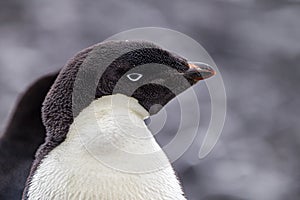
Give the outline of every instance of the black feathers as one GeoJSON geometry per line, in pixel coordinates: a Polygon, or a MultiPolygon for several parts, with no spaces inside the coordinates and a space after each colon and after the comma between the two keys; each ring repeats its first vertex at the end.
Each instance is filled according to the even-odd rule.
{"type": "Polygon", "coordinates": [[[35,82],[24,94],[19,101],[7,128],[3,136],[0,140],[0,199],[17,200],[21,199],[26,179],[28,176],[32,162],[34,159],[35,152],[44,140],[46,132],[41,118],[41,107],[45,97],[58,74],[53,74],[42,78],[35,82]]]}

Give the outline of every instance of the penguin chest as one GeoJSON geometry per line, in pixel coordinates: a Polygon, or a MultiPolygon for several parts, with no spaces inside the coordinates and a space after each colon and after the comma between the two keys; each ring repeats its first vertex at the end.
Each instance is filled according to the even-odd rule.
{"type": "Polygon", "coordinates": [[[65,199],[69,200],[76,199],[92,200],[96,199],[103,200],[145,200],[149,199],[162,200],[184,199],[179,183],[171,166],[165,168],[154,172],[135,174],[125,172],[121,172],[101,164],[93,158],[83,154],[72,157],[62,157],[58,148],[50,153],[43,161],[34,175],[28,191],[29,200],[44,199],[65,199]]]}

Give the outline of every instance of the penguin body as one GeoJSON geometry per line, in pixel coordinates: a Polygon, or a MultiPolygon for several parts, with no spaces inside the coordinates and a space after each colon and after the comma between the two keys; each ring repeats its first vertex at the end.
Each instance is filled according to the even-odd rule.
{"type": "Polygon", "coordinates": [[[78,53],[60,72],[44,101],[42,111],[43,123],[46,129],[46,139],[37,152],[23,194],[23,199],[163,199],[185,199],[179,182],[167,158],[143,122],[144,118],[160,110],[150,111],[156,105],[164,106],[172,99],[198,81],[211,76],[215,73],[211,68],[191,65],[185,60],[149,42],[133,41],[110,41],[95,45],[78,53]]]}

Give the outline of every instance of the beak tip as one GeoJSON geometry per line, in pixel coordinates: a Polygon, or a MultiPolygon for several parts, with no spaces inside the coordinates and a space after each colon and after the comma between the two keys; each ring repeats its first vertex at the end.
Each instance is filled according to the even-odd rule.
{"type": "MultiPolygon", "coordinates": [[[[211,73],[210,77],[211,77],[217,74],[217,72],[213,69],[211,67],[210,73],[211,73]]],[[[209,78],[209,77],[208,76],[208,78],[209,78]]]]}
{"type": "Polygon", "coordinates": [[[191,78],[195,80],[196,82],[202,80],[207,79],[215,75],[216,75],[216,71],[210,66],[208,64],[202,63],[189,63],[189,71],[188,69],[191,78]]]}

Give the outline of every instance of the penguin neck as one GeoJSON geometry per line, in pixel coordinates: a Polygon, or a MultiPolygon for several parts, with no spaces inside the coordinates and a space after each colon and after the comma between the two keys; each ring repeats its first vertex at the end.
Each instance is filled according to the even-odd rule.
{"type": "Polygon", "coordinates": [[[77,116],[74,120],[67,135],[66,141],[74,141],[79,142],[78,139],[80,139],[81,145],[85,146],[90,153],[100,154],[104,156],[108,153],[112,153],[120,149],[127,151],[134,139],[134,144],[140,139],[145,137],[149,139],[154,138],[144,123],[144,119],[148,117],[149,113],[140,105],[136,99],[120,94],[116,94],[114,95],[104,96],[94,101],[77,116]]]}
{"type": "MultiPolygon", "coordinates": [[[[92,102],[90,106],[88,106],[88,108],[92,108],[96,111],[106,110],[110,110],[112,112],[109,114],[113,114],[117,119],[118,115],[131,117],[133,113],[134,114],[137,115],[140,120],[142,120],[148,117],[149,117],[149,115],[148,111],[139,104],[137,99],[121,94],[116,94],[103,96],[92,102]]],[[[83,112],[87,109],[85,109],[81,112],[83,112]]]]}

